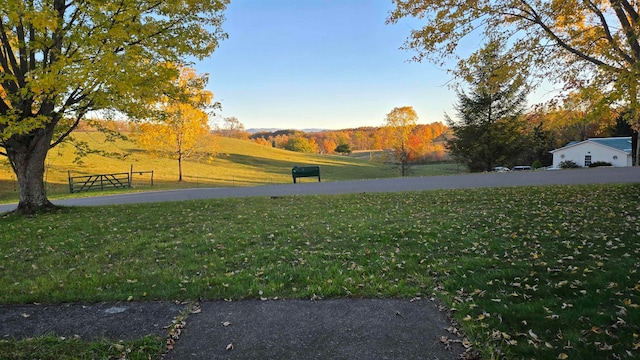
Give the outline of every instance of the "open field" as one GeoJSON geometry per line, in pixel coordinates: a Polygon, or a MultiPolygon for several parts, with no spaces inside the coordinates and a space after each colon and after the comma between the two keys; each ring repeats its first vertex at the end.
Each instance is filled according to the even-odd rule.
{"type": "Polygon", "coordinates": [[[243,198],[67,209],[26,219],[11,214],[1,217],[0,251],[4,254],[0,279],[1,303],[60,302],[87,302],[117,300],[168,300],[332,297],[348,298],[367,297],[437,297],[443,300],[472,343],[486,357],[570,359],[637,358],[640,354],[640,284],[638,275],[640,248],[640,185],[536,186],[532,187],[431,191],[399,193],[243,198]]]}
{"type": "MultiPolygon", "coordinates": [[[[154,189],[166,189],[200,187],[228,187],[291,183],[291,168],[296,165],[320,165],[322,181],[334,181],[398,177],[400,172],[392,166],[369,160],[336,155],[305,154],[262,146],[252,142],[220,137],[216,141],[216,156],[210,160],[187,160],[184,164],[184,182],[178,183],[178,165],[176,160],[155,157],[142,150],[132,140],[118,140],[114,142],[105,142],[105,135],[97,132],[78,132],[73,135],[80,141],[86,141],[93,148],[112,153],[109,157],[91,154],[84,157],[81,164],[74,163],[75,154],[71,145],[67,144],[53,149],[47,158],[45,179],[48,193],[51,198],[68,197],[68,171],[73,176],[129,172],[133,166],[133,190],[151,190],[151,174],[139,174],[139,172],[154,171],[154,189]]],[[[0,202],[17,202],[17,185],[15,177],[5,159],[0,164],[0,202]]],[[[432,166],[415,166],[413,176],[441,175],[462,172],[455,164],[436,164],[432,166]]],[[[314,181],[304,178],[300,181],[314,181]]]]}

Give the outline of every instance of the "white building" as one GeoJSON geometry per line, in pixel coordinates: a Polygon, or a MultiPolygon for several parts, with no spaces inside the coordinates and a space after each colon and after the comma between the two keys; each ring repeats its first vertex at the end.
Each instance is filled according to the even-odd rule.
{"type": "Polygon", "coordinates": [[[580,166],[588,167],[591,163],[598,162],[606,162],[615,167],[623,167],[632,166],[631,143],[631,137],[612,137],[610,138],[592,138],[578,142],[572,142],[561,148],[550,151],[553,155],[553,168],[559,168],[562,161],[572,160],[580,166]]]}

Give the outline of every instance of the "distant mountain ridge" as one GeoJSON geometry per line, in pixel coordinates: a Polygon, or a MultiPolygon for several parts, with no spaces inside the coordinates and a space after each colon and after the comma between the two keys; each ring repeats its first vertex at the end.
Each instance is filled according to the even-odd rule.
{"type": "Polygon", "coordinates": [[[284,130],[298,130],[307,133],[321,132],[329,130],[329,129],[312,128],[302,129],[294,129],[272,128],[251,128],[246,130],[248,133],[253,134],[263,132],[274,132],[284,130]]]}

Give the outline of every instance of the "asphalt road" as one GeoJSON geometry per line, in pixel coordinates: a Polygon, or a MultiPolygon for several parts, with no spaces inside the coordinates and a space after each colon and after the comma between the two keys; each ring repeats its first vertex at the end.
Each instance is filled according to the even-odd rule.
{"type": "MultiPolygon", "coordinates": [[[[93,197],[57,200],[52,203],[62,206],[99,206],[106,205],[178,201],[200,199],[271,196],[359,193],[392,192],[491,187],[586,184],[623,183],[640,183],[640,167],[618,168],[600,168],[545,171],[523,171],[503,173],[482,173],[442,176],[395,178],[335,182],[314,182],[313,178],[303,179],[304,183],[230,188],[200,188],[164,191],[154,191],[116,195],[99,196],[99,194],[93,197]]],[[[0,205],[0,214],[16,209],[16,204],[0,205]]]]}

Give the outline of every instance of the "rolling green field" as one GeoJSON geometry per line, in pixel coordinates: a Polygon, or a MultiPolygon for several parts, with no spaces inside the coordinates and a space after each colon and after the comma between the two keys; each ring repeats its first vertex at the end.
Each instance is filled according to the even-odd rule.
{"type": "MultiPolygon", "coordinates": [[[[221,137],[216,139],[216,156],[212,159],[188,159],[184,164],[184,182],[178,183],[178,165],[177,160],[155,157],[142,150],[131,140],[118,140],[114,142],[105,142],[105,135],[97,132],[78,132],[73,134],[77,140],[86,142],[93,148],[114,154],[108,157],[92,154],[82,157],[82,164],[74,163],[76,156],[72,145],[64,144],[51,150],[47,159],[45,178],[48,194],[52,198],[68,195],[68,176],[70,171],[72,176],[129,172],[133,166],[132,184],[135,190],[145,190],[196,187],[219,187],[252,186],[270,184],[291,183],[291,168],[296,165],[319,165],[321,169],[322,181],[335,181],[397,177],[400,173],[395,167],[374,161],[346,156],[334,155],[305,154],[259,145],[253,142],[221,137]],[[139,173],[153,171],[154,188],[151,188],[151,174],[139,173]]],[[[5,158],[0,160],[0,202],[17,202],[17,182],[5,158]]],[[[437,164],[426,166],[415,166],[413,176],[424,176],[450,174],[463,171],[454,164],[437,164]]],[[[311,178],[302,178],[301,181],[318,181],[311,178]]]]}

